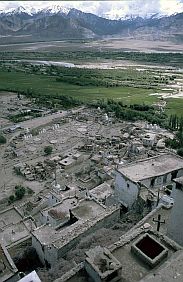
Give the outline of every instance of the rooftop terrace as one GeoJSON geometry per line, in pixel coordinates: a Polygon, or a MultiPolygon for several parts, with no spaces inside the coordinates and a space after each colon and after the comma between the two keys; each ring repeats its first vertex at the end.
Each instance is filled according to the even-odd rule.
{"type": "Polygon", "coordinates": [[[76,218],[81,219],[85,219],[94,218],[98,216],[100,214],[105,211],[105,208],[101,205],[92,200],[84,200],[80,202],[78,206],[72,209],[72,212],[76,218]]]}
{"type": "Polygon", "coordinates": [[[56,248],[60,249],[61,248],[77,237],[85,232],[102,220],[111,215],[117,211],[119,211],[119,207],[113,207],[106,209],[101,207],[98,203],[98,207],[97,208],[97,203],[93,204],[95,202],[93,201],[88,201],[87,203],[89,204],[87,212],[90,216],[87,220],[85,214],[83,214],[83,209],[85,209],[85,205],[86,203],[87,202],[83,201],[83,205],[81,205],[81,210],[80,208],[76,209],[76,213],[79,218],[80,215],[80,219],[71,225],[56,230],[53,228],[47,225],[43,225],[35,229],[32,233],[40,242],[41,244],[46,245],[53,244],[56,248]],[[98,216],[96,216],[96,213],[95,208],[96,208],[98,209],[97,214],[98,212],[98,216]],[[103,208],[103,212],[102,211],[103,208]]]}
{"type": "Polygon", "coordinates": [[[135,182],[157,176],[160,176],[176,170],[183,169],[183,158],[180,157],[173,154],[163,154],[158,156],[132,163],[128,165],[123,166],[117,170],[119,171],[119,172],[128,178],[135,182]]]}

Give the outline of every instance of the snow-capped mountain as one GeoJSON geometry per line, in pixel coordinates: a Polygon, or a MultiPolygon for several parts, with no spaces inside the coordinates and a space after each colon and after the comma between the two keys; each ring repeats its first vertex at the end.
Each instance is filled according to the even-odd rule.
{"type": "Polygon", "coordinates": [[[157,13],[147,14],[143,13],[143,17],[137,13],[132,15],[128,14],[122,16],[122,13],[106,15],[103,17],[90,13],[85,13],[79,10],[66,8],[59,5],[53,5],[43,9],[37,7],[21,6],[15,9],[11,9],[4,11],[0,11],[0,42],[5,42],[15,40],[12,42],[18,42],[18,40],[27,40],[31,41],[40,40],[57,40],[65,38],[95,38],[118,35],[119,36],[128,36],[141,39],[146,38],[154,40],[171,40],[171,38],[182,42],[183,36],[183,13],[173,15],[169,16],[157,13]],[[114,20],[108,19],[111,17],[117,18],[114,20]]]}
{"type": "Polygon", "coordinates": [[[114,11],[113,9],[113,11],[102,14],[102,18],[103,17],[107,19],[118,20],[126,21],[124,20],[133,20],[138,18],[147,19],[159,19],[163,17],[168,16],[164,13],[139,13],[127,14],[123,14],[119,12],[121,11],[114,11]]]}
{"type": "Polygon", "coordinates": [[[37,12],[39,12],[51,14],[63,14],[67,15],[71,9],[69,8],[63,7],[59,5],[51,5],[53,6],[49,6],[43,9],[38,10],[37,12]]]}
{"type": "Polygon", "coordinates": [[[32,15],[37,12],[36,11],[34,8],[26,8],[22,6],[20,6],[16,8],[11,8],[7,10],[0,10],[0,14],[9,15],[25,14],[32,15]]]}
{"type": "Polygon", "coordinates": [[[143,16],[138,14],[132,14],[134,15],[130,14],[130,15],[128,14],[123,17],[120,18],[120,20],[133,20],[137,18],[142,18],[147,20],[148,19],[159,19],[166,16],[165,14],[159,13],[149,13],[147,14],[143,14],[143,16]]]}
{"type": "Polygon", "coordinates": [[[34,8],[30,6],[20,6],[17,8],[11,8],[7,10],[0,10],[0,14],[7,14],[9,15],[25,13],[24,14],[32,15],[32,16],[39,13],[43,13],[52,15],[57,14],[63,14],[67,15],[69,13],[70,9],[65,7],[63,7],[59,5],[51,5],[42,9],[34,7],[36,8],[34,8]]]}
{"type": "MultiPolygon", "coordinates": [[[[33,7],[27,4],[23,5],[25,6],[22,5],[16,8],[12,8],[5,10],[0,10],[0,14],[9,14],[7,15],[16,14],[27,14],[32,16],[39,13],[50,15],[58,14],[67,15],[74,8],[68,8],[61,5],[50,5],[44,8],[39,8],[33,7]]],[[[124,13],[126,12],[120,9],[118,10],[113,9],[112,8],[110,12],[104,12],[100,14],[100,17],[110,20],[123,20],[121,21],[128,20],[133,20],[137,18],[148,19],[159,19],[168,15],[165,13],[148,13],[141,11],[140,10],[136,8],[133,12],[134,13],[124,13]]],[[[171,15],[170,13],[169,16],[171,15]]]]}

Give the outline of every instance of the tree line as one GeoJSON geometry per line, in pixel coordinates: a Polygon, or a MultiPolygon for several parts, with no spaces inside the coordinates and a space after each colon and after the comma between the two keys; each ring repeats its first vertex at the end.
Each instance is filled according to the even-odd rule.
{"type": "Polygon", "coordinates": [[[73,51],[51,52],[25,52],[27,51],[21,52],[0,52],[0,60],[9,59],[9,60],[22,59],[34,59],[45,60],[45,58],[48,60],[65,60],[76,61],[74,60],[84,61],[92,59],[100,59],[98,58],[105,59],[126,60],[130,60],[142,62],[156,63],[166,65],[166,64],[174,66],[183,66],[183,53],[158,53],[132,52],[128,52],[113,50],[108,51],[106,50],[100,50],[100,51],[93,49],[94,50],[86,51],[82,50],[82,52],[79,50],[73,51]]]}
{"type": "Polygon", "coordinates": [[[169,128],[176,132],[175,134],[175,138],[171,139],[169,137],[166,141],[166,146],[167,146],[178,151],[176,152],[181,156],[183,157],[183,116],[179,117],[175,114],[176,115],[170,115],[169,122],[169,128]]]}
{"type": "Polygon", "coordinates": [[[166,126],[167,117],[165,113],[157,113],[153,107],[144,104],[140,105],[141,104],[127,105],[122,103],[124,102],[118,101],[114,101],[113,99],[109,99],[106,101],[102,100],[89,104],[93,107],[104,109],[107,113],[113,112],[115,114],[116,118],[123,120],[137,121],[138,120],[146,120],[149,122],[153,124],[157,124],[161,126],[166,126]]]}

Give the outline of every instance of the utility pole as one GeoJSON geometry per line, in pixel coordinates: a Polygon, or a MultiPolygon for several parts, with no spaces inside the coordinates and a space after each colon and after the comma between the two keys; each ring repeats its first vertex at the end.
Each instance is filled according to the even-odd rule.
{"type": "Polygon", "coordinates": [[[158,214],[158,218],[156,221],[153,217],[153,221],[156,222],[157,222],[157,230],[159,233],[160,227],[161,224],[165,224],[165,220],[161,221],[161,216],[162,215],[158,214]]]}
{"type": "Polygon", "coordinates": [[[57,174],[56,169],[57,171],[57,165],[55,163],[55,188],[57,185],[57,174]]]}
{"type": "Polygon", "coordinates": [[[156,206],[158,206],[160,198],[160,188],[158,188],[158,190],[157,201],[156,206]]]}

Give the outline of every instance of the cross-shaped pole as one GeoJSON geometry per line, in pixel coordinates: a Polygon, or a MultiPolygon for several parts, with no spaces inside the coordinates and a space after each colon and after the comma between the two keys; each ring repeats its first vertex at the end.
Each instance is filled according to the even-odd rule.
{"type": "Polygon", "coordinates": [[[55,188],[57,185],[57,165],[55,163],[55,188]]]}
{"type": "Polygon", "coordinates": [[[156,222],[157,222],[157,230],[159,233],[160,227],[160,225],[163,223],[165,223],[165,220],[161,221],[161,216],[162,215],[158,214],[158,218],[156,221],[153,217],[153,221],[156,222]]]}

